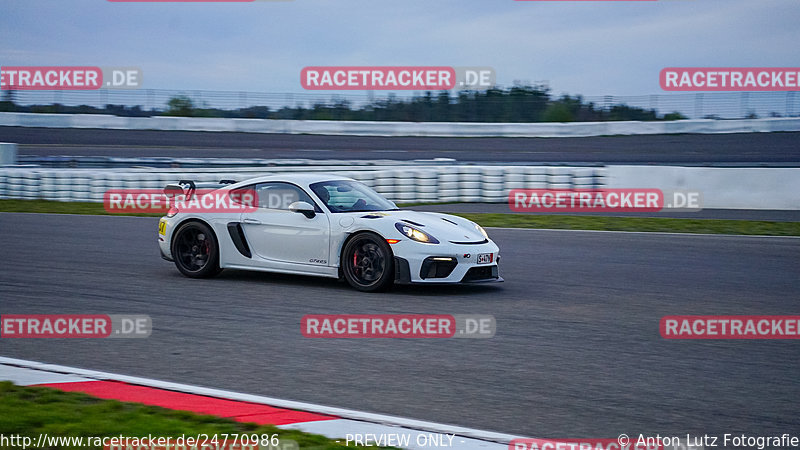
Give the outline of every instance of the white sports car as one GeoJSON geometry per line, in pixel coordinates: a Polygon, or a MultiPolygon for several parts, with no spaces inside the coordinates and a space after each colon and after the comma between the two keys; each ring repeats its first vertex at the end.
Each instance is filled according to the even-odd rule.
{"type": "Polygon", "coordinates": [[[321,174],[284,174],[251,179],[240,182],[224,181],[209,185],[183,181],[176,185],[168,185],[164,191],[168,196],[183,195],[188,199],[200,188],[212,189],[218,200],[221,195],[231,199],[231,204],[242,201],[245,192],[256,193],[254,204],[244,212],[233,209],[208,211],[184,210],[175,206],[159,222],[158,240],[162,257],[175,263],[179,271],[189,277],[211,277],[226,268],[343,278],[356,289],[363,291],[383,290],[395,283],[463,283],[503,281],[498,272],[499,250],[482,227],[461,217],[436,213],[400,210],[391,202],[360,182],[344,177],[321,174]]]}

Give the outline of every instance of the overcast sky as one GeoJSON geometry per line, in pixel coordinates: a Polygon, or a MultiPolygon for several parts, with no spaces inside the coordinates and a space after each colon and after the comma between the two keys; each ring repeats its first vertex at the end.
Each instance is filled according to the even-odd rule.
{"type": "Polygon", "coordinates": [[[103,0],[0,0],[0,65],[57,65],[138,66],[144,71],[144,88],[254,91],[259,92],[303,92],[298,76],[303,66],[379,65],[493,66],[499,85],[510,86],[516,80],[535,82],[547,81],[555,93],[594,95],[634,95],[659,93],[658,73],[664,67],[701,66],[744,67],[800,67],[800,0],[692,0],[620,1],[406,0],[298,0],[282,2],[226,3],[114,3],[103,0]]]}

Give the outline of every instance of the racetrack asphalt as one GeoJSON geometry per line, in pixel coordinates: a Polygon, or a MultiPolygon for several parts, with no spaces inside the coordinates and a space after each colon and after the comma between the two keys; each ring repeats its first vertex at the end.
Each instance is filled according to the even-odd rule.
{"type": "Polygon", "coordinates": [[[406,160],[439,158],[453,158],[463,162],[607,164],[650,164],[774,166],[800,166],[800,132],[773,133],[657,135],[563,138],[463,138],[338,136],[208,132],[28,128],[20,127],[0,127],[0,142],[20,143],[19,154],[24,155],[116,156],[121,157],[251,158],[366,159],[383,159],[406,160]]]}
{"type": "Polygon", "coordinates": [[[0,339],[0,355],[317,403],[543,438],[613,438],[620,434],[667,435],[741,433],[762,435],[798,432],[800,428],[800,384],[797,379],[800,351],[799,341],[669,341],[659,337],[659,319],[665,315],[718,314],[800,314],[800,239],[666,234],[489,229],[502,251],[501,273],[507,282],[487,286],[401,287],[384,294],[361,294],[334,280],[229,270],[210,280],[187,279],[157,254],[155,218],[1,213],[0,225],[3,256],[0,266],[0,314],[29,313],[149,314],[155,328],[148,339],[0,339]],[[303,314],[388,313],[493,314],[497,320],[497,335],[490,339],[306,339],[299,332],[303,314]]]}

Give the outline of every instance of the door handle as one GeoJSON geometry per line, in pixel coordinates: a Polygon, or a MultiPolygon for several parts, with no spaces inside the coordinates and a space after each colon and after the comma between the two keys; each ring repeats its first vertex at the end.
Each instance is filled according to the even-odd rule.
{"type": "Polygon", "coordinates": [[[261,223],[261,221],[255,219],[247,218],[243,220],[243,223],[247,224],[260,225],[261,223]]]}

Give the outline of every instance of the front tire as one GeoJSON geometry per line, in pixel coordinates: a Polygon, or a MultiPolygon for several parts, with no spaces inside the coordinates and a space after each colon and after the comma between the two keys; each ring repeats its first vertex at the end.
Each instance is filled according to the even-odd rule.
{"type": "Polygon", "coordinates": [[[188,222],[178,228],[172,238],[172,254],[177,268],[183,275],[193,278],[204,278],[213,277],[221,271],[219,267],[219,247],[214,234],[208,225],[198,222],[188,222]]]}
{"type": "Polygon", "coordinates": [[[377,234],[369,232],[363,232],[356,235],[347,242],[342,253],[342,271],[347,282],[357,290],[365,292],[376,292],[388,289],[394,283],[394,258],[391,249],[386,241],[377,234]]]}

